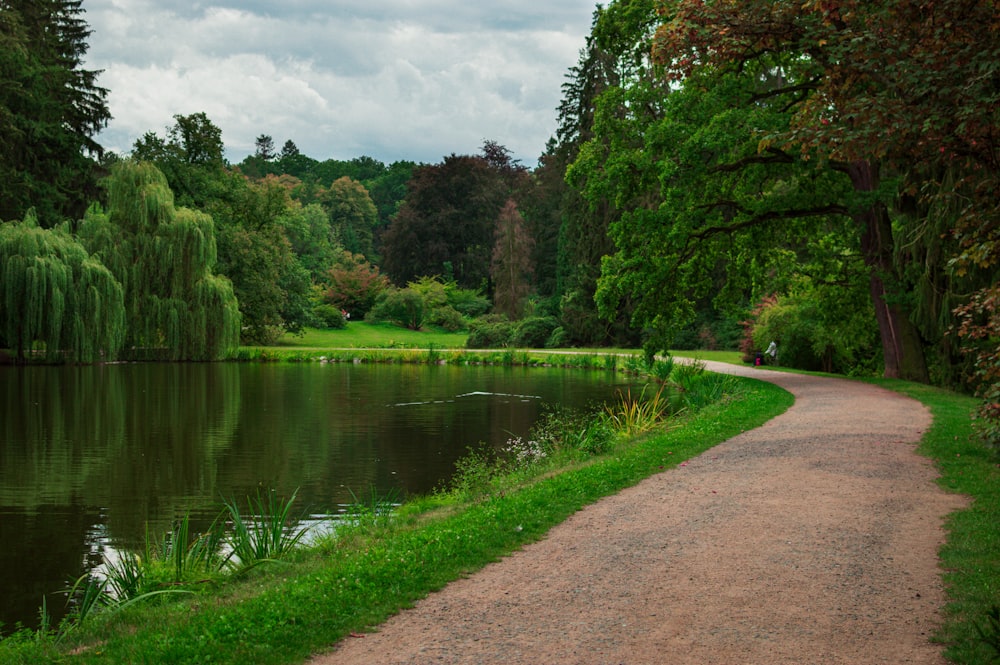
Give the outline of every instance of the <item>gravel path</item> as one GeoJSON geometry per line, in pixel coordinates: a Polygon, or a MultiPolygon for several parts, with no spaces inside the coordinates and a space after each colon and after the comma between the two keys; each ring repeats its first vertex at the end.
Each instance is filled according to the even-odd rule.
{"type": "Polygon", "coordinates": [[[936,553],[944,539],[943,516],[965,505],[962,499],[938,489],[932,464],[913,450],[931,418],[917,401],[866,384],[710,363],[709,370],[760,377],[793,392],[797,403],[784,414],[687,462],[578,512],[543,539],[434,594],[383,624],[376,633],[345,640],[311,661],[313,665],[366,664],[754,664],[942,664],[941,648],[929,642],[945,600],[936,553]]]}

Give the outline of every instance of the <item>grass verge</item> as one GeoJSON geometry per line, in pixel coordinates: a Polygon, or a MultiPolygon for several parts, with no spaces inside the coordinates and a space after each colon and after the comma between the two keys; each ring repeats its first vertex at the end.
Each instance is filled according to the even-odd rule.
{"type": "Polygon", "coordinates": [[[173,603],[138,605],[65,634],[61,640],[27,638],[0,642],[0,660],[6,663],[235,663],[282,664],[299,662],[355,632],[367,630],[422,597],[536,539],[582,507],[685,460],[784,411],[793,401],[788,393],[772,385],[739,378],[740,396],[706,408],[672,424],[672,429],[650,433],[591,461],[540,477],[515,490],[495,493],[470,503],[458,504],[439,497],[428,497],[403,506],[395,519],[382,528],[360,530],[325,547],[300,552],[293,565],[258,568],[240,583],[173,603]]]}
{"type": "Polygon", "coordinates": [[[344,329],[320,329],[306,328],[301,335],[285,334],[276,346],[267,348],[290,349],[378,348],[464,348],[468,336],[467,332],[449,332],[431,327],[416,332],[393,324],[357,321],[349,323],[344,329]]]}
{"type": "Polygon", "coordinates": [[[946,490],[968,496],[971,500],[970,506],[949,516],[946,525],[948,533],[947,541],[940,553],[943,575],[949,599],[945,612],[945,622],[934,638],[946,645],[945,656],[952,662],[964,665],[983,665],[1000,662],[1000,625],[991,621],[991,615],[1000,605],[1000,458],[998,452],[987,447],[975,435],[970,416],[979,402],[970,397],[924,385],[885,380],[879,384],[919,400],[931,410],[935,421],[921,442],[920,452],[934,460],[941,475],[938,483],[946,490]]]}

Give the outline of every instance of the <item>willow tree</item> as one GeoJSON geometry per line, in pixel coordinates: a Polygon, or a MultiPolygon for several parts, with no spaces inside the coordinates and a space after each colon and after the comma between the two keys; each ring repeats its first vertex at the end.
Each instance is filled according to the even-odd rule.
{"type": "Polygon", "coordinates": [[[47,231],[38,227],[30,214],[23,222],[0,225],[0,336],[21,361],[27,352],[37,348],[46,359],[85,362],[114,358],[121,346],[124,335],[124,311],[122,287],[107,268],[88,254],[85,248],[62,227],[47,231]]]}
{"type": "Polygon", "coordinates": [[[124,290],[126,317],[125,355],[131,358],[152,358],[176,360],[219,360],[238,345],[240,325],[238,305],[230,280],[212,273],[217,258],[213,220],[206,214],[184,208],[175,208],[173,196],[162,173],[150,163],[123,161],[115,166],[105,183],[108,199],[107,211],[91,208],[79,232],[86,246],[97,255],[121,283],[124,290]]]}

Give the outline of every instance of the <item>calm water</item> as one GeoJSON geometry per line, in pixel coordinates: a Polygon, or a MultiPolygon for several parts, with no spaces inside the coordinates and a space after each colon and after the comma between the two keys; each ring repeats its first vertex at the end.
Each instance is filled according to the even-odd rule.
{"type": "Polygon", "coordinates": [[[16,622],[34,625],[43,595],[56,616],[65,599],[56,592],[101,562],[104,548],[141,546],[147,530],[160,536],[179,515],[209,522],[220,512],[222,498],[243,498],[261,488],[275,489],[284,497],[299,489],[297,509],[317,513],[334,512],[353,497],[393,490],[403,495],[429,492],[450,477],[456,460],[479,443],[500,447],[512,436],[526,434],[547,404],[583,408],[614,398],[623,378],[605,372],[532,368],[351,364],[212,364],[137,364],[79,367],[0,368],[0,619],[8,628],[16,622]]]}

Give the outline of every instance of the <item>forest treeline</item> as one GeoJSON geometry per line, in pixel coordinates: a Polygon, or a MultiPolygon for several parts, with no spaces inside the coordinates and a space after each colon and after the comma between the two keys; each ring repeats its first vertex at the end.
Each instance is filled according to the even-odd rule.
{"type": "Polygon", "coordinates": [[[643,345],[650,354],[673,348],[740,348],[749,356],[776,340],[782,364],[849,373],[872,373],[981,391],[987,423],[1000,417],[998,296],[1000,19],[994,2],[967,0],[917,3],[898,0],[776,3],[768,1],[616,0],[597,8],[579,62],[566,73],[555,134],[531,169],[515,161],[502,143],[487,139],[477,155],[446,155],[438,164],[384,163],[369,157],[320,161],[262,132],[253,155],[234,165],[225,160],[222,132],[206,114],[176,115],[172,126],[143,135],[128,155],[106,154],[95,139],[110,117],[98,73],[82,67],[90,34],[81,0],[14,0],[0,4],[0,258],[0,344],[16,356],[31,351],[71,360],[117,357],[221,359],[237,344],[264,344],[308,326],[343,326],[344,315],[469,330],[471,345],[643,345]]]}

